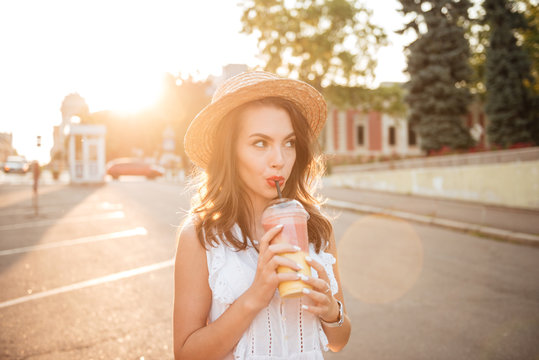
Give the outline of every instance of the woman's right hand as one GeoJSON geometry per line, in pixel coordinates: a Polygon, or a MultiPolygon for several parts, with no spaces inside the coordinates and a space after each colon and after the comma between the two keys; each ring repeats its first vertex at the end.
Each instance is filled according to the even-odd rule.
{"type": "Polygon", "coordinates": [[[269,304],[280,282],[300,279],[297,273],[302,268],[295,262],[279,254],[285,253],[296,252],[300,250],[299,247],[284,243],[278,244],[270,244],[273,239],[282,229],[283,225],[277,225],[266,232],[259,242],[259,254],[256,273],[254,280],[250,288],[246,291],[246,295],[249,296],[250,302],[257,310],[261,310],[269,304]],[[295,272],[277,273],[278,266],[285,266],[291,268],[295,272]]]}

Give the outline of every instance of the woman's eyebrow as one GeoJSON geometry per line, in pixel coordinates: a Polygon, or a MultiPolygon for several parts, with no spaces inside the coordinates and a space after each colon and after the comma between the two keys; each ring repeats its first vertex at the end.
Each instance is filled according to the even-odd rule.
{"type": "MultiPolygon", "coordinates": [[[[249,138],[252,137],[260,137],[266,139],[271,139],[271,137],[265,134],[259,133],[254,133],[250,135],[249,138]]],[[[295,133],[293,132],[289,134],[284,138],[287,139],[291,137],[295,136],[295,133]]]]}

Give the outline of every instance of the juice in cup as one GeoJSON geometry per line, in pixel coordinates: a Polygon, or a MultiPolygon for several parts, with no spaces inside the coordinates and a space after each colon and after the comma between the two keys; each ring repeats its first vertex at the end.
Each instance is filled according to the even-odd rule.
{"type": "MultiPolygon", "coordinates": [[[[265,232],[279,224],[283,224],[283,230],[272,240],[272,244],[283,243],[299,246],[301,250],[294,253],[284,253],[283,256],[288,258],[302,266],[301,273],[307,276],[311,276],[311,271],[310,267],[305,260],[305,256],[309,253],[308,240],[307,222],[309,215],[298,201],[289,199],[276,199],[267,206],[262,215],[262,224],[265,232]]],[[[292,297],[301,296],[303,288],[312,288],[311,286],[304,283],[300,280],[282,282],[279,286],[279,292],[281,297],[292,297]]],[[[277,269],[278,273],[289,272],[295,272],[295,270],[280,265],[277,269]]]]}

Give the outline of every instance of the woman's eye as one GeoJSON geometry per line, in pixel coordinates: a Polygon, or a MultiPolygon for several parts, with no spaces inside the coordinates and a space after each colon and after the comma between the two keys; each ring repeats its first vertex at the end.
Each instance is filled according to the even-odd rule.
{"type": "Polygon", "coordinates": [[[295,141],[296,143],[295,139],[290,139],[292,140],[288,140],[285,145],[288,147],[292,147],[291,148],[295,147],[295,141]]]}
{"type": "Polygon", "coordinates": [[[263,140],[259,140],[253,143],[255,144],[252,144],[256,147],[257,147],[261,148],[265,146],[265,141],[263,140]]]}

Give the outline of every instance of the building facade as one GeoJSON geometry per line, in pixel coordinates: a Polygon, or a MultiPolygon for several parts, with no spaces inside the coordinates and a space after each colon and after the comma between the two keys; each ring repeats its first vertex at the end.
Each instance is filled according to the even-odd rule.
{"type": "Polygon", "coordinates": [[[414,130],[410,128],[405,118],[400,118],[374,111],[364,111],[357,109],[340,110],[334,107],[330,107],[326,124],[324,153],[337,155],[356,156],[376,156],[397,154],[402,155],[419,155],[423,153],[420,149],[420,140],[414,130]]]}
{"type": "Polygon", "coordinates": [[[102,125],[84,125],[80,124],[80,116],[88,113],[88,107],[84,99],[78,93],[70,94],[65,97],[61,107],[62,121],[59,126],[55,126],[53,131],[54,143],[51,153],[53,171],[59,171],[66,166],[69,172],[71,183],[99,183],[104,182],[106,173],[105,164],[105,141],[106,127],[102,125]]]}
{"type": "Polygon", "coordinates": [[[12,145],[13,137],[11,133],[0,133],[0,162],[5,162],[8,156],[16,154],[15,150],[12,145]]]}
{"type": "MultiPolygon", "coordinates": [[[[326,154],[349,156],[389,156],[393,155],[406,156],[418,156],[427,155],[421,149],[421,138],[405,117],[398,117],[372,110],[367,112],[360,109],[349,109],[343,110],[330,106],[324,134],[324,150],[326,154]]],[[[484,147],[489,145],[485,132],[488,121],[481,103],[472,103],[465,120],[467,128],[479,147],[484,147]]]]}

